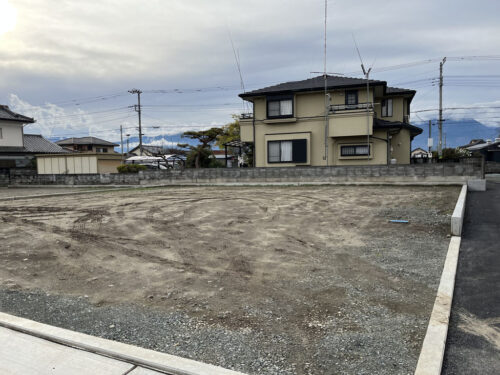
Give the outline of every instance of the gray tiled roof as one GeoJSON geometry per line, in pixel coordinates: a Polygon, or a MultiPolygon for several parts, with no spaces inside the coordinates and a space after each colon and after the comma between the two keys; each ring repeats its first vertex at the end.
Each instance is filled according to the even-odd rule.
{"type": "Polygon", "coordinates": [[[46,139],[42,135],[28,134],[24,134],[24,147],[26,152],[33,153],[66,153],[69,152],[58,145],[46,139]]]}
{"type": "Polygon", "coordinates": [[[373,127],[375,129],[379,129],[400,128],[404,128],[410,130],[411,135],[414,136],[421,134],[424,130],[408,123],[399,122],[382,120],[382,119],[375,118],[374,120],[373,127]]]}
{"type": "Polygon", "coordinates": [[[24,134],[23,139],[24,147],[20,147],[6,146],[0,147],[0,153],[26,154],[59,153],[68,153],[68,151],[59,146],[40,135],[32,134],[24,134]]]}
{"type": "MultiPolygon", "coordinates": [[[[153,154],[160,154],[165,153],[166,149],[165,147],[152,145],[143,145],[142,147],[143,151],[145,151],[149,152],[153,154]]],[[[130,152],[133,152],[139,149],[139,146],[137,146],[130,150],[130,152]]]]}
{"type": "Polygon", "coordinates": [[[401,88],[391,87],[386,87],[386,94],[401,94],[406,93],[413,94],[417,92],[414,90],[401,88]]]}
{"type": "Polygon", "coordinates": [[[90,136],[86,136],[88,137],[74,137],[62,140],[56,141],[55,143],[62,146],[69,145],[94,145],[107,146],[111,146],[115,147],[120,145],[111,142],[94,137],[90,136]]]}
{"type": "MultiPolygon", "coordinates": [[[[287,82],[263,88],[240,94],[239,96],[242,98],[250,97],[260,95],[285,93],[307,91],[319,91],[324,89],[324,77],[321,75],[309,79],[298,81],[287,82]]],[[[366,80],[363,78],[356,78],[339,76],[327,75],[327,85],[328,89],[341,88],[358,87],[362,85],[366,85],[366,80]]],[[[369,83],[373,86],[384,86],[387,94],[404,93],[415,93],[415,90],[410,90],[397,88],[387,87],[387,82],[379,80],[370,80],[369,83]]]]}
{"type": "Polygon", "coordinates": [[[9,107],[5,105],[0,105],[0,120],[15,121],[21,122],[24,123],[34,123],[35,121],[34,119],[29,117],[18,114],[9,109],[9,107]]]}

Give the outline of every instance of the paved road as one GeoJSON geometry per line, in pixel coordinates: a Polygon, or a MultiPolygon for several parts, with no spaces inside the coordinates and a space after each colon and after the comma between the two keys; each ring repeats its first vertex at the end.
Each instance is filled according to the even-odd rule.
{"type": "Polygon", "coordinates": [[[451,375],[467,375],[476,374],[487,375],[500,374],[500,181],[493,179],[487,182],[487,192],[469,192],[466,207],[466,214],[456,281],[454,298],[442,374],[451,375]]]}

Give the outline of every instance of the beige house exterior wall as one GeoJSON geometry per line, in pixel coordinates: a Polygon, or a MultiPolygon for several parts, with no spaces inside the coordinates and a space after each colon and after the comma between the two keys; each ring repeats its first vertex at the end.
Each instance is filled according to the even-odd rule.
{"type": "Polygon", "coordinates": [[[117,173],[116,167],[121,164],[121,155],[117,155],[89,154],[71,154],[61,155],[50,154],[46,155],[37,155],[37,170],[38,174],[83,174],[106,173],[117,173]]]}
{"type": "Polygon", "coordinates": [[[392,159],[396,159],[397,164],[410,164],[411,145],[409,141],[410,137],[410,132],[406,129],[401,129],[399,133],[392,135],[391,144],[392,149],[391,156],[392,159]]]}
{"type": "Polygon", "coordinates": [[[122,163],[121,159],[98,159],[98,173],[117,173],[117,167],[122,163]]]}
{"type": "Polygon", "coordinates": [[[23,140],[23,125],[18,122],[6,121],[0,121],[1,136],[0,139],[0,146],[15,147],[24,147],[23,140]]]}
{"type": "MultiPolygon", "coordinates": [[[[240,119],[241,131],[241,141],[254,143],[256,167],[275,167],[303,165],[322,166],[327,165],[327,161],[325,157],[325,112],[324,93],[320,92],[296,93],[293,100],[294,110],[294,117],[290,118],[267,119],[266,97],[252,97],[254,105],[254,118],[248,119],[240,119]],[[289,140],[307,138],[307,163],[267,163],[267,141],[272,140],[289,140]]],[[[395,158],[398,164],[410,164],[410,155],[411,141],[409,129],[402,129],[398,132],[391,130],[392,139],[389,139],[388,131],[379,129],[373,130],[373,120],[374,116],[383,120],[403,122],[406,111],[406,97],[390,96],[393,101],[393,115],[389,117],[381,117],[381,97],[375,97],[375,113],[371,112],[369,116],[368,131],[370,135],[370,156],[342,157],[339,150],[342,145],[363,145],[367,143],[367,115],[365,109],[355,110],[338,111],[328,116],[328,165],[374,165],[387,164],[391,158],[395,158]],[[393,149],[388,159],[388,148],[393,149]]],[[[330,90],[330,105],[345,105],[345,90],[330,90]]],[[[358,89],[358,103],[367,103],[366,89],[358,89]]],[[[373,100],[374,92],[373,86],[370,90],[369,101],[373,100]]]]}

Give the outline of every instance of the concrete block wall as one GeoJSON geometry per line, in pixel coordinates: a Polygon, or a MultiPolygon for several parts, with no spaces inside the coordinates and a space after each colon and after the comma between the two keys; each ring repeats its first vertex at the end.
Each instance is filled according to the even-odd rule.
{"type": "Polygon", "coordinates": [[[480,164],[465,163],[438,163],[432,164],[353,166],[310,167],[246,168],[237,169],[229,168],[142,171],[136,174],[92,174],[70,175],[37,175],[36,171],[26,170],[11,170],[10,177],[10,185],[150,185],[163,184],[167,185],[207,183],[295,183],[362,182],[371,183],[402,182],[406,183],[419,182],[434,182],[463,183],[472,178],[481,178],[481,169],[480,164]]]}
{"type": "Polygon", "coordinates": [[[6,169],[5,171],[1,170],[0,171],[0,186],[5,186],[9,185],[10,182],[10,178],[9,173],[6,169]]]}
{"type": "Polygon", "coordinates": [[[499,174],[500,172],[500,162],[491,161],[487,161],[485,165],[485,173],[499,174]]]}

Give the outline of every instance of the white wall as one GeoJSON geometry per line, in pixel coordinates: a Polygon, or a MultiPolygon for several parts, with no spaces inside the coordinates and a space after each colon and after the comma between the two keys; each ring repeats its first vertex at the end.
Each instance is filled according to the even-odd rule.
{"type": "Polygon", "coordinates": [[[23,146],[23,127],[21,123],[5,121],[0,121],[0,127],[1,131],[0,146],[21,147],[23,146]]]}

